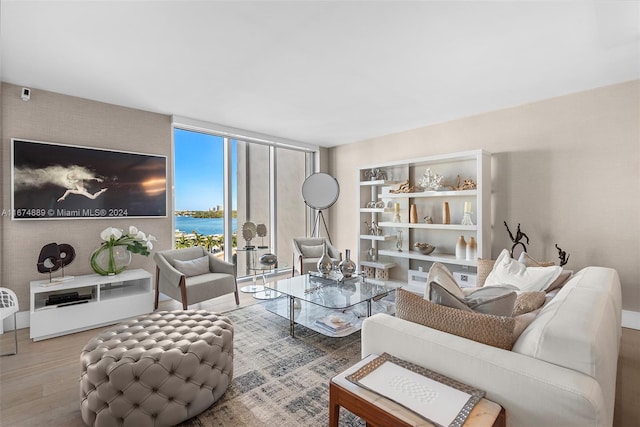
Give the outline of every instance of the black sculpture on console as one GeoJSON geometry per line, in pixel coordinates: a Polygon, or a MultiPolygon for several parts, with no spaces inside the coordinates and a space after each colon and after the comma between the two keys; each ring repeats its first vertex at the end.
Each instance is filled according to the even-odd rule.
{"type": "Polygon", "coordinates": [[[529,244],[529,239],[527,235],[521,231],[519,222],[517,228],[516,236],[514,237],[507,224],[504,220],[504,224],[509,234],[510,238],[514,244],[513,245],[510,254],[512,258],[516,247],[516,246],[521,245],[524,252],[528,251],[525,245],[521,240],[525,237],[527,244],[529,244]]]}
{"type": "Polygon", "coordinates": [[[43,246],[40,252],[37,264],[37,270],[41,273],[49,273],[49,280],[52,282],[51,273],[61,268],[62,268],[62,277],[64,277],[64,267],[72,262],[75,258],[75,250],[70,244],[64,244],[50,243],[43,246]]]}

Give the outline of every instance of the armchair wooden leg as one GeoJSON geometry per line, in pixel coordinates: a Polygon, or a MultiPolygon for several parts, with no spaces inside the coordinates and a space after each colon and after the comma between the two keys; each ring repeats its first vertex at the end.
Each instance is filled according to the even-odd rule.
{"type": "Polygon", "coordinates": [[[236,289],[235,293],[234,291],[236,304],[238,307],[240,304],[239,297],[239,293],[237,289],[236,289]]]}
{"type": "Polygon", "coordinates": [[[155,295],[154,310],[156,310],[158,309],[159,301],[159,279],[160,271],[158,267],[156,267],[156,272],[155,295]]]}
{"type": "Polygon", "coordinates": [[[187,292],[186,287],[185,278],[186,277],[182,276],[179,286],[181,291],[181,296],[183,308],[183,310],[187,310],[188,301],[187,300],[187,292]]]}

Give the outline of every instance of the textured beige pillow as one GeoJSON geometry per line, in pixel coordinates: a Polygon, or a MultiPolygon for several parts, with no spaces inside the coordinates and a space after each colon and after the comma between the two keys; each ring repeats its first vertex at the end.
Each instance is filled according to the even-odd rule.
{"type": "Polygon", "coordinates": [[[176,269],[182,273],[187,277],[190,277],[209,273],[209,260],[207,254],[205,256],[191,260],[186,261],[176,260],[174,261],[176,269]]]}
{"type": "Polygon", "coordinates": [[[511,317],[504,317],[464,311],[436,304],[406,290],[398,289],[396,297],[396,316],[399,318],[482,343],[507,350],[511,349],[514,341],[515,319],[511,317]]]}
{"type": "Polygon", "coordinates": [[[484,286],[486,279],[493,269],[496,260],[478,258],[477,263],[477,281],[476,286],[480,287],[484,286]]]}
{"type": "Polygon", "coordinates": [[[524,314],[531,312],[539,308],[543,305],[545,301],[546,293],[542,291],[537,292],[523,292],[518,295],[516,299],[512,314],[511,315],[515,317],[524,314]]]}

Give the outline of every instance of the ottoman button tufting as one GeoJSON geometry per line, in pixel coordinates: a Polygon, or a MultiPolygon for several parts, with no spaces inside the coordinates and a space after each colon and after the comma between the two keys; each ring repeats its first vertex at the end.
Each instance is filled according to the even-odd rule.
{"type": "MultiPolygon", "coordinates": [[[[204,411],[223,395],[231,382],[233,371],[233,327],[227,317],[202,310],[177,310],[173,311],[162,311],[123,322],[96,336],[83,348],[81,355],[81,412],[83,420],[87,425],[99,427],[103,426],[135,424],[160,425],[177,424],[204,411]],[[186,401],[169,396],[175,383],[167,382],[159,384],[157,370],[147,370],[150,358],[156,361],[163,360],[165,353],[168,366],[180,366],[180,377],[184,377],[185,381],[200,385],[197,392],[186,401]],[[124,395],[122,389],[133,381],[143,386],[127,388],[127,399],[114,399],[104,403],[96,388],[106,382],[120,396],[124,395]],[[144,342],[145,346],[134,347],[132,343],[142,341],[171,322],[171,338],[144,342]],[[139,410],[130,412],[123,418],[113,413],[121,414],[122,403],[126,401],[139,400],[130,406],[139,410]],[[174,403],[167,409],[158,413],[157,402],[153,395],[174,403]],[[187,361],[195,353],[210,361],[205,368],[201,362],[191,365],[187,361]],[[135,331],[137,338],[123,339],[131,331],[135,331]],[[140,421],[146,416],[149,421],[140,421]]],[[[168,377],[176,374],[175,369],[168,369],[168,377]]],[[[162,366],[154,362],[150,368],[162,366]]]]}

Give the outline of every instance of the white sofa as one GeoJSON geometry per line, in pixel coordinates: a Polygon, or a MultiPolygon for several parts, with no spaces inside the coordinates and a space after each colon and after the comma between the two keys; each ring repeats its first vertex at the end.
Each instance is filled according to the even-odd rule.
{"type": "Polygon", "coordinates": [[[618,273],[613,269],[598,267],[587,267],[574,275],[544,307],[516,341],[511,351],[489,346],[385,314],[377,314],[365,320],[362,329],[362,356],[387,353],[430,369],[485,391],[487,398],[500,404],[506,411],[507,427],[528,427],[611,426],[613,421],[617,364],[621,331],[621,294],[618,273]]]}

